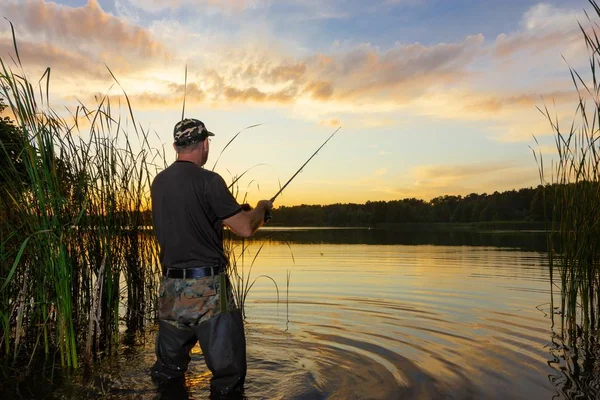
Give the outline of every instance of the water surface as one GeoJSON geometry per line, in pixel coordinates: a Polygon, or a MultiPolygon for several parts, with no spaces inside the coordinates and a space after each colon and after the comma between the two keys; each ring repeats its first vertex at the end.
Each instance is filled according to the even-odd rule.
{"type": "MultiPolygon", "coordinates": [[[[263,245],[252,270],[252,276],[269,275],[279,284],[279,300],[272,281],[262,278],[257,280],[248,297],[246,308],[247,318],[248,372],[245,394],[250,399],[435,399],[441,398],[472,399],[539,399],[564,397],[564,374],[560,372],[561,362],[552,353],[553,330],[549,316],[550,286],[546,256],[542,251],[543,237],[486,234],[468,244],[468,239],[445,234],[423,235],[387,232],[329,230],[283,237],[278,233],[250,243],[250,257],[263,245]],[[291,275],[289,291],[285,284],[288,271],[291,275]]],[[[158,391],[144,371],[154,362],[152,332],[145,345],[133,347],[96,367],[96,386],[105,387],[103,396],[118,398],[154,398],[158,391]]],[[[199,347],[195,346],[185,388],[162,398],[207,398],[209,377],[199,347]]]]}

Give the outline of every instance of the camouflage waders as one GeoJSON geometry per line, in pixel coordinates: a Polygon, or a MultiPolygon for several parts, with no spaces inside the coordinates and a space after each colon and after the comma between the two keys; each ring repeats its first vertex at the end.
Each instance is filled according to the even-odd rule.
{"type": "Polygon", "coordinates": [[[162,277],[159,293],[159,331],[156,341],[156,352],[157,360],[153,368],[152,375],[161,380],[171,380],[183,377],[190,361],[189,353],[198,340],[199,341],[206,364],[212,373],[211,382],[211,392],[221,395],[231,393],[243,385],[246,373],[246,348],[243,322],[240,310],[235,307],[230,285],[224,274],[199,278],[185,279],[162,277]],[[230,311],[221,312],[222,301],[228,301],[230,311]],[[221,288],[223,282],[227,282],[227,288],[224,293],[221,288]]]}

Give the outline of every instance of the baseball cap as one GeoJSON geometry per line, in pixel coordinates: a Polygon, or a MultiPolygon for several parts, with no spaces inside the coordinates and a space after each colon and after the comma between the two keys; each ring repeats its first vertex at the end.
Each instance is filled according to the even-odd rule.
{"type": "Polygon", "coordinates": [[[175,145],[180,146],[184,146],[202,141],[203,140],[210,136],[214,136],[214,133],[208,131],[204,123],[198,119],[187,118],[180,121],[175,125],[173,134],[174,136],[175,145]]]}

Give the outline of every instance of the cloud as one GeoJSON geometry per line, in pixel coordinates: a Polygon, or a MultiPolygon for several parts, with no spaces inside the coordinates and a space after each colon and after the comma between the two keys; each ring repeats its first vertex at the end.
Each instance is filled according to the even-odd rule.
{"type": "MultiPolygon", "coordinates": [[[[205,92],[195,83],[188,83],[186,89],[183,84],[171,83],[165,83],[158,91],[145,91],[128,93],[127,96],[134,110],[141,109],[151,109],[180,108],[183,106],[184,94],[185,89],[185,97],[186,105],[202,104],[206,98],[205,92]]],[[[119,104],[123,105],[127,104],[124,94],[109,94],[108,99],[113,107],[119,104]]],[[[101,93],[96,93],[92,96],[89,96],[87,100],[95,104],[99,104],[101,100],[106,96],[101,93]]]]}
{"type": "Polygon", "coordinates": [[[284,64],[277,65],[263,72],[263,77],[267,83],[278,83],[292,81],[297,81],[301,80],[305,73],[307,68],[306,65],[299,62],[292,64],[284,64]]]}
{"type": "Polygon", "coordinates": [[[412,174],[419,186],[428,185],[447,185],[476,177],[491,175],[512,168],[510,164],[496,163],[489,163],[485,164],[468,164],[446,165],[425,165],[414,168],[412,174]]]}
{"type": "Polygon", "coordinates": [[[464,107],[465,111],[478,113],[482,112],[487,113],[497,113],[508,108],[520,108],[527,107],[533,110],[536,105],[541,106],[543,102],[548,102],[567,103],[572,104],[577,101],[578,97],[576,90],[558,91],[543,93],[523,93],[511,95],[494,94],[490,94],[482,96],[478,96],[472,100],[466,99],[464,107]]]}
{"type": "Polygon", "coordinates": [[[256,7],[262,3],[268,3],[263,0],[172,0],[168,1],[164,0],[128,0],[129,4],[139,9],[152,13],[159,13],[168,10],[176,10],[185,7],[191,7],[193,11],[198,8],[205,12],[233,12],[256,7]]]}
{"type": "Polygon", "coordinates": [[[306,93],[310,93],[310,96],[314,99],[321,100],[325,100],[329,99],[332,95],[334,90],[332,84],[328,82],[320,81],[315,82],[309,82],[306,87],[305,90],[306,93]]]}
{"type": "MultiPolygon", "coordinates": [[[[419,44],[398,44],[387,50],[381,50],[369,44],[362,44],[345,49],[336,49],[329,54],[315,54],[300,58],[271,53],[267,50],[250,52],[242,49],[233,49],[221,58],[217,57],[211,61],[222,66],[218,70],[211,67],[197,71],[198,79],[205,83],[207,95],[213,98],[234,101],[271,102],[284,104],[313,102],[336,104],[349,104],[357,108],[366,103],[375,104],[385,102],[398,105],[410,103],[414,98],[435,88],[460,81],[469,75],[468,64],[481,55],[483,36],[468,36],[463,42],[427,46],[419,44]]],[[[192,62],[190,69],[195,69],[192,62]]]]}
{"type": "Polygon", "coordinates": [[[18,38],[25,37],[31,41],[48,43],[54,46],[75,51],[91,59],[109,61],[113,57],[125,54],[130,61],[137,57],[151,58],[166,56],[166,50],[146,29],[130,24],[102,10],[96,0],[89,0],[87,4],[81,7],[69,7],[50,2],[27,0],[18,2],[10,1],[0,3],[0,11],[14,24],[18,38]]]}
{"type": "Polygon", "coordinates": [[[180,95],[182,100],[185,96],[186,101],[193,101],[200,102],[204,100],[206,96],[203,90],[199,87],[197,83],[192,82],[186,85],[173,83],[168,84],[169,89],[172,90],[175,95],[180,95]]]}
{"type": "Polygon", "coordinates": [[[371,99],[385,97],[396,102],[408,102],[413,96],[422,94],[436,86],[458,82],[469,75],[468,65],[482,55],[483,35],[467,36],[462,42],[444,43],[428,46],[417,43],[413,44],[397,44],[388,50],[382,51],[369,44],[363,44],[349,50],[330,56],[317,54],[310,62],[317,75],[326,81],[333,82],[338,98],[345,99],[367,98],[371,99]]]}
{"type": "Polygon", "coordinates": [[[273,4],[283,8],[286,12],[278,18],[286,18],[298,20],[341,19],[349,17],[350,13],[344,0],[331,0],[327,1],[313,0],[279,0],[275,3],[271,0],[173,0],[169,1],[161,0],[125,0],[128,5],[138,10],[142,10],[149,13],[156,14],[180,10],[186,7],[191,13],[212,14],[223,14],[229,16],[258,10],[267,13],[273,4]]]}
{"type": "MultiPolygon", "coordinates": [[[[47,43],[33,42],[18,40],[17,44],[20,58],[25,67],[34,66],[44,69],[47,67],[61,71],[71,76],[75,75],[86,76],[89,78],[108,78],[109,74],[104,65],[92,62],[88,58],[77,52],[70,51],[47,43]]],[[[17,59],[12,38],[0,38],[0,55],[5,62],[12,57],[16,62],[17,59]]]]}
{"type": "Polygon", "coordinates": [[[338,118],[334,118],[332,119],[322,120],[320,121],[320,125],[330,127],[334,127],[336,128],[340,126],[341,122],[338,118]]]}
{"type": "Polygon", "coordinates": [[[525,13],[521,22],[521,30],[510,34],[501,34],[496,38],[495,47],[495,54],[502,57],[508,57],[520,52],[529,51],[529,55],[549,51],[555,52],[557,47],[566,47],[571,46],[584,47],[581,31],[577,23],[578,21],[585,22],[585,14],[571,10],[558,8],[542,3],[531,8],[525,13]]]}
{"type": "Polygon", "coordinates": [[[244,102],[248,101],[255,102],[265,102],[288,103],[292,101],[295,95],[294,90],[284,90],[268,93],[262,91],[254,87],[240,89],[228,86],[224,88],[223,93],[227,100],[235,102],[244,102]]]}
{"type": "MultiPolygon", "coordinates": [[[[572,19],[579,14],[548,6],[535,6],[526,13],[518,30],[501,35],[495,41],[487,42],[481,34],[465,36],[462,40],[432,44],[398,42],[386,48],[372,43],[334,42],[330,48],[312,53],[299,43],[290,46],[266,27],[251,36],[248,31],[220,32],[205,27],[187,26],[179,21],[162,18],[150,23],[150,28],[144,28],[105,12],[94,0],[82,7],[70,7],[47,2],[28,1],[18,2],[4,0],[0,9],[15,20],[18,32],[24,32],[22,53],[27,60],[64,70],[65,97],[88,89],[86,97],[102,88],[80,84],[84,75],[107,82],[108,76],[102,63],[107,62],[130,95],[144,107],[167,106],[179,107],[183,96],[181,84],[173,79],[187,64],[189,73],[188,100],[208,103],[215,107],[246,103],[293,106],[293,113],[315,122],[330,120],[332,115],[360,114],[350,121],[357,127],[376,128],[396,124],[391,118],[383,119],[378,116],[401,111],[406,114],[448,119],[485,120],[495,125],[484,128],[516,130],[507,123],[518,114],[535,112],[535,106],[543,103],[541,96],[565,104],[571,101],[572,92],[551,81],[543,86],[536,82],[516,82],[514,73],[506,72],[506,81],[502,81],[503,60],[536,46],[554,51],[571,42],[578,28],[572,19]]],[[[220,7],[254,10],[272,5],[269,1],[220,1],[202,0],[198,10],[220,7]]],[[[146,0],[130,0],[127,4],[150,10],[176,9],[187,5],[192,0],[179,0],[171,3],[146,0]]],[[[324,7],[316,0],[305,3],[295,0],[286,0],[286,6],[338,10],[343,3],[336,1],[324,7]]],[[[533,58],[519,58],[518,68],[528,69],[538,61],[533,58]]],[[[3,55],[8,50],[10,42],[6,35],[0,45],[3,55]]]]}

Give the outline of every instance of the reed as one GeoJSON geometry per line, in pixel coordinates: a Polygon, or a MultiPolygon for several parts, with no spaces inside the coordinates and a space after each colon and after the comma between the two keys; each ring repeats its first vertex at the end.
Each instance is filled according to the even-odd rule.
{"type": "MultiPolygon", "coordinates": [[[[588,15],[588,25],[579,25],[588,50],[590,73],[585,79],[573,68],[569,66],[572,82],[579,96],[572,125],[565,127],[560,125],[557,117],[552,117],[547,107],[540,110],[548,120],[554,133],[558,157],[552,168],[552,185],[545,184],[543,156],[536,157],[540,172],[540,178],[547,189],[545,195],[553,198],[552,227],[548,227],[551,282],[552,288],[557,287],[560,293],[560,331],[563,338],[580,336],[576,332],[593,332],[599,328],[598,314],[600,307],[600,145],[599,137],[600,107],[600,84],[597,78],[597,68],[600,63],[600,40],[597,33],[597,23],[588,15]],[[556,241],[554,235],[557,239],[557,247],[550,245],[556,241]]],[[[589,0],[598,18],[600,9],[595,0],[589,0]]]]}
{"type": "Polygon", "coordinates": [[[16,366],[29,365],[36,356],[42,355],[51,360],[57,359],[62,366],[77,368],[81,360],[90,361],[97,355],[115,350],[121,326],[134,333],[140,331],[155,309],[158,259],[155,241],[144,239],[150,233],[144,228],[152,223],[147,212],[150,178],[162,160],[160,152],[150,148],[147,131],[138,127],[125,94],[129,119],[113,115],[109,98],[104,95],[93,109],[80,104],[69,117],[62,117],[49,106],[49,94],[51,68],[47,70],[36,85],[24,73],[15,38],[14,43],[15,56],[12,63],[0,58],[0,98],[7,104],[15,119],[14,129],[9,132],[13,140],[1,140],[0,155],[7,163],[0,171],[0,207],[3,211],[0,225],[0,357],[4,374],[16,366]],[[134,134],[125,133],[125,123],[134,134]]]}

